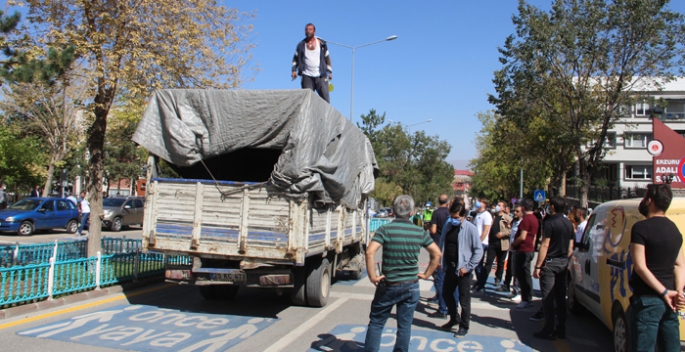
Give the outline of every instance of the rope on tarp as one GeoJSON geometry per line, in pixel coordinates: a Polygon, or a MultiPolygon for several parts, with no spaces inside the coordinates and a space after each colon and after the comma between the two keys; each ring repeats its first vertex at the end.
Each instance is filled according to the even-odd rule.
{"type": "Polygon", "coordinates": [[[226,199],[231,195],[242,192],[243,190],[252,188],[261,187],[271,182],[271,179],[263,182],[252,184],[246,185],[227,191],[222,190],[218,182],[211,172],[202,159],[200,161],[214,182],[217,189],[221,195],[221,200],[222,202],[226,199]]]}

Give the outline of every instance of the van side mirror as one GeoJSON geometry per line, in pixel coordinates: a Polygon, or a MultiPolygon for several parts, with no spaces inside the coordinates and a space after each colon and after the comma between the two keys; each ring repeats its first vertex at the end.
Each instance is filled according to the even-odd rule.
{"type": "Polygon", "coordinates": [[[131,209],[131,205],[126,205],[125,204],[124,209],[131,209]]]}

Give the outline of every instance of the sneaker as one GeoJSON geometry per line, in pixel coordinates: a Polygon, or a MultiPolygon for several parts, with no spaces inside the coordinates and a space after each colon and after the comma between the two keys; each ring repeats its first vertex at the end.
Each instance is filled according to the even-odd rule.
{"type": "Polygon", "coordinates": [[[468,333],[468,329],[464,329],[462,328],[454,334],[454,337],[459,338],[465,338],[468,333]]]}
{"type": "Polygon", "coordinates": [[[476,293],[480,292],[484,290],[484,287],[482,286],[477,286],[476,288],[472,290],[475,294],[476,293]]]}
{"type": "Polygon", "coordinates": [[[447,313],[435,312],[430,314],[429,314],[426,316],[433,318],[437,318],[444,319],[448,318],[448,314],[447,313]]]}
{"type": "Polygon", "coordinates": [[[452,319],[445,324],[441,326],[441,329],[449,331],[457,331],[454,329],[458,328],[458,323],[452,319]]]}
{"type": "Polygon", "coordinates": [[[544,314],[542,310],[537,311],[534,315],[529,318],[532,321],[543,321],[544,319],[544,314]]]}
{"type": "Polygon", "coordinates": [[[525,309],[533,306],[532,302],[526,301],[521,301],[516,307],[516,308],[521,309],[525,309]]]}
{"type": "Polygon", "coordinates": [[[427,300],[426,303],[427,305],[432,306],[434,307],[439,305],[439,301],[437,299],[435,300],[430,299],[432,300],[427,300]]]}
{"type": "Polygon", "coordinates": [[[537,338],[549,340],[556,340],[556,337],[554,333],[548,333],[544,331],[540,331],[533,334],[534,337],[537,338]]]}
{"type": "Polygon", "coordinates": [[[497,279],[495,279],[495,287],[499,288],[501,285],[501,280],[497,279]]]}
{"type": "Polygon", "coordinates": [[[495,290],[498,292],[504,292],[511,293],[511,288],[509,286],[505,285],[501,285],[495,290]]]}

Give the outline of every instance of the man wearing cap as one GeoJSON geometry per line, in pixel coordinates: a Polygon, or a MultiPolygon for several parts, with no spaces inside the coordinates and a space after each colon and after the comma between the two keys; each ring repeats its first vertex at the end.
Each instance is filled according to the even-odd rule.
{"type": "Polygon", "coordinates": [[[292,62],[291,76],[294,81],[298,75],[302,77],[301,84],[302,89],[310,89],[315,91],[323,99],[330,103],[328,84],[328,80],[332,80],[332,65],[327,45],[325,41],[315,36],[316,30],[314,25],[310,23],[305,26],[305,33],[306,37],[298,43],[292,62]]]}

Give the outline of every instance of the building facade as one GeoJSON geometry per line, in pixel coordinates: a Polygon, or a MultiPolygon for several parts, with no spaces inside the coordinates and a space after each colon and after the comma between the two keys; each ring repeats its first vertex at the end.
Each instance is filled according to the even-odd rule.
{"type": "Polygon", "coordinates": [[[644,95],[633,106],[622,108],[623,115],[613,128],[609,130],[609,137],[605,145],[607,151],[604,161],[604,168],[593,176],[593,184],[622,189],[641,189],[653,181],[654,171],[652,161],[652,156],[647,150],[647,145],[653,138],[651,118],[657,105],[661,110],[661,114],[654,115],[669,127],[685,138],[685,78],[681,78],[674,81],[662,84],[661,90],[654,85],[643,84],[633,89],[644,95]]]}

